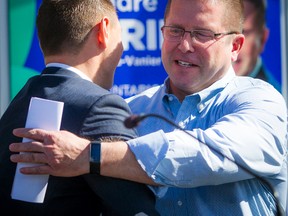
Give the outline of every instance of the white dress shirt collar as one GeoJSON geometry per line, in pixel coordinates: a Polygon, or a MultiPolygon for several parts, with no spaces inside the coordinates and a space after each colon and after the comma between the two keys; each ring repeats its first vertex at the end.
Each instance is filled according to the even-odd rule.
{"type": "Polygon", "coordinates": [[[74,67],[61,63],[49,63],[45,66],[48,67],[58,67],[63,68],[70,71],[75,73],[79,75],[82,78],[91,82],[93,81],[88,77],[88,76],[78,69],[74,67]]]}

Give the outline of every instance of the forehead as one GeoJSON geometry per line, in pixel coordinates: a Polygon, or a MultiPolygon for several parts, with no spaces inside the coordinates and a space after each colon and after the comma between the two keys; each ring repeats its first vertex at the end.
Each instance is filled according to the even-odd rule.
{"type": "Polygon", "coordinates": [[[225,8],[222,3],[221,3],[216,0],[173,0],[171,4],[170,11],[168,15],[167,14],[166,24],[175,25],[179,25],[186,28],[203,28],[218,29],[222,24],[222,17],[224,16],[225,8]]]}

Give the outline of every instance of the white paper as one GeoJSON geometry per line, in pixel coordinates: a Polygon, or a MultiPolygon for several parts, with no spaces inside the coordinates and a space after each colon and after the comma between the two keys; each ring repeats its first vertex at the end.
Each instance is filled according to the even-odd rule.
{"type": "MultiPolygon", "coordinates": [[[[38,128],[48,130],[59,130],[60,128],[64,103],[62,102],[55,101],[33,97],[32,96],[30,103],[25,128],[38,128]]],[[[19,169],[22,167],[35,166],[35,164],[23,163],[18,163],[17,166],[12,189],[11,195],[12,199],[20,200],[29,202],[40,203],[44,201],[46,189],[47,188],[49,175],[25,175],[20,173],[19,169]]],[[[23,142],[31,141],[31,140],[24,138],[23,142]]]]}

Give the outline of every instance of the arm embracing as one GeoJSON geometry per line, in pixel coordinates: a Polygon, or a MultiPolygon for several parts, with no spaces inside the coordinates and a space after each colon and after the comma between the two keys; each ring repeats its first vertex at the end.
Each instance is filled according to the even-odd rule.
{"type": "Polygon", "coordinates": [[[181,130],[177,130],[165,134],[161,131],[132,140],[128,142],[139,163],[142,167],[156,183],[181,187],[196,187],[200,186],[221,184],[253,178],[254,177],[239,167],[241,166],[258,176],[276,176],[281,172],[287,153],[287,143],[286,139],[287,131],[287,115],[285,102],[281,96],[275,95],[272,91],[271,95],[256,94],[255,92],[254,97],[249,97],[245,94],[238,94],[236,98],[231,97],[222,107],[218,107],[212,115],[201,118],[201,122],[208,125],[207,127],[197,128],[192,128],[186,127],[191,136],[181,130]],[[216,119],[216,120],[209,125],[209,119],[216,119]]]}

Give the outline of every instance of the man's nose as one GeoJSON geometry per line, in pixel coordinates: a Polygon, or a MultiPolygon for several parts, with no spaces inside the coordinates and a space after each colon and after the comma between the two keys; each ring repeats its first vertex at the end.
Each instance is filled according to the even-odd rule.
{"type": "Polygon", "coordinates": [[[187,32],[186,31],[182,38],[179,45],[179,49],[184,53],[190,51],[190,52],[194,52],[194,49],[195,41],[194,37],[191,37],[191,34],[187,32]]]}

